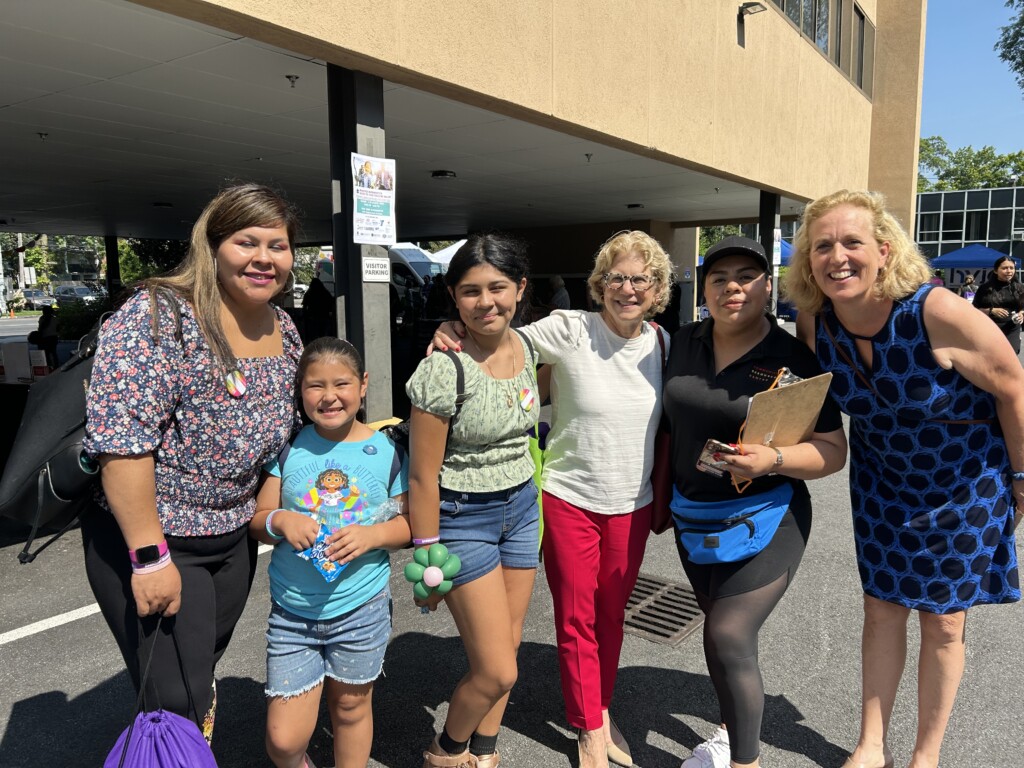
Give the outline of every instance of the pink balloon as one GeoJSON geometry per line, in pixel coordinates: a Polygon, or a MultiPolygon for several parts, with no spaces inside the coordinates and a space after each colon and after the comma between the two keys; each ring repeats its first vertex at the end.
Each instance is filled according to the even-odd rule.
{"type": "Polygon", "coordinates": [[[438,586],[443,581],[444,576],[440,568],[433,566],[427,567],[422,578],[425,585],[432,588],[438,586]]]}

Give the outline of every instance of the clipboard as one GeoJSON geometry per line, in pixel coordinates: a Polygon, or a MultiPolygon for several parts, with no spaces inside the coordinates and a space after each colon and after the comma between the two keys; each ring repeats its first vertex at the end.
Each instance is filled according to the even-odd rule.
{"type": "Polygon", "coordinates": [[[794,445],[804,441],[812,434],[830,385],[833,373],[826,373],[793,383],[757,393],[750,399],[746,421],[742,433],[742,442],[782,447],[794,445]]]}

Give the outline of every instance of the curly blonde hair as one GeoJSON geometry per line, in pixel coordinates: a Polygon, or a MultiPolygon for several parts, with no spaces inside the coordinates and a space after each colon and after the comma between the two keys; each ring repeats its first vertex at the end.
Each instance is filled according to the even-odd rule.
{"type": "Polygon", "coordinates": [[[645,315],[646,320],[664,311],[670,299],[672,286],[675,276],[675,268],[662,246],[651,235],[638,230],[624,231],[615,234],[602,245],[596,256],[593,270],[587,281],[591,298],[599,306],[603,305],[604,283],[604,276],[610,269],[617,257],[630,253],[643,259],[644,268],[649,268],[656,285],[657,294],[651,307],[645,315]]]}
{"type": "Polygon", "coordinates": [[[825,295],[812,276],[810,261],[810,228],[823,216],[840,205],[849,205],[865,209],[871,215],[874,238],[878,244],[888,243],[889,251],[884,268],[880,271],[873,289],[877,298],[894,300],[910,295],[929,279],[932,273],[928,262],[895,217],[887,210],[884,195],[869,191],[853,191],[844,189],[814,200],[805,207],[793,244],[793,252],[783,285],[785,297],[801,312],[819,313],[824,303],[825,295]]]}

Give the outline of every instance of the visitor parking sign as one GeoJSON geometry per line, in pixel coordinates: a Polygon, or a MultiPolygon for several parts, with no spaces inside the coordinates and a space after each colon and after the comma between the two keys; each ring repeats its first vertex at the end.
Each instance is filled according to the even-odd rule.
{"type": "Polygon", "coordinates": [[[390,279],[390,262],[388,257],[372,257],[368,256],[362,258],[362,276],[363,282],[382,282],[387,283],[390,279]]]}

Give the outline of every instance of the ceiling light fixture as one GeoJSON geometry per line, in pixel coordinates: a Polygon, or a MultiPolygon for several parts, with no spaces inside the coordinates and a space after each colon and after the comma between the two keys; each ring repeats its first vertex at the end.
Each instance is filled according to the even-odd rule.
{"type": "Polygon", "coordinates": [[[742,2],[739,7],[738,15],[741,21],[742,21],[745,16],[753,15],[767,10],[767,6],[762,2],[742,2]]]}
{"type": "Polygon", "coordinates": [[[457,178],[456,172],[449,170],[435,170],[431,172],[431,177],[435,179],[453,179],[457,178]]]}
{"type": "Polygon", "coordinates": [[[152,207],[159,208],[174,208],[173,203],[160,201],[152,202],[152,207]]]}
{"type": "Polygon", "coordinates": [[[645,207],[643,203],[630,203],[626,205],[627,209],[642,209],[645,207]]]}
{"type": "Polygon", "coordinates": [[[295,88],[296,81],[301,77],[293,74],[285,75],[286,79],[291,83],[291,88],[295,88]]]}

